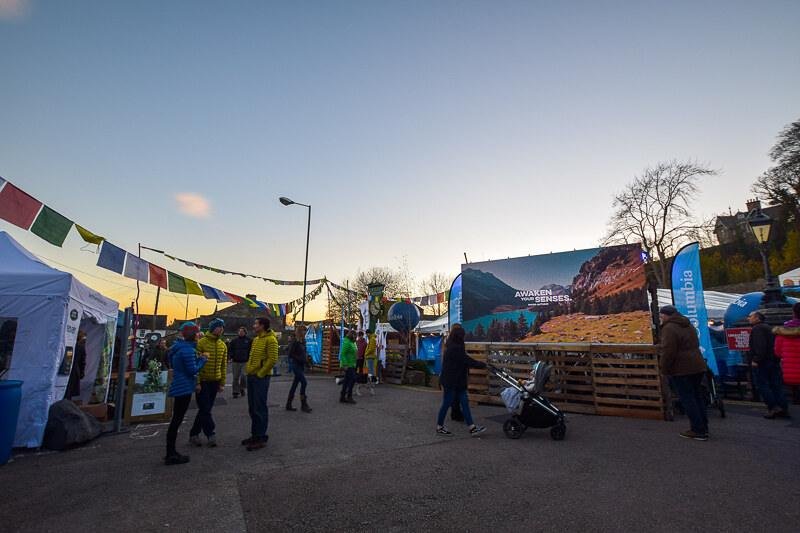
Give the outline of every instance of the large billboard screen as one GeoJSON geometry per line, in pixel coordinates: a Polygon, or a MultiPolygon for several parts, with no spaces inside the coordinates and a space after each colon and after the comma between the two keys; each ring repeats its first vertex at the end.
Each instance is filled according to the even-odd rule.
{"type": "Polygon", "coordinates": [[[652,344],[652,322],[648,304],[644,257],[639,244],[633,244],[466,264],[462,265],[462,303],[463,325],[467,332],[467,340],[495,342],[575,342],[652,344]]]}

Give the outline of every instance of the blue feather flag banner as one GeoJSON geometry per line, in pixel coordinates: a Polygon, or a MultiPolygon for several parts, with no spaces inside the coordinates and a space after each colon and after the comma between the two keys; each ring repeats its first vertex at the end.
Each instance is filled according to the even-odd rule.
{"type": "Polygon", "coordinates": [[[683,247],[674,257],[672,267],[672,288],[673,304],[680,313],[687,317],[696,330],[699,338],[700,350],[709,368],[717,376],[719,372],[712,345],[708,324],[708,315],[704,299],[703,284],[698,243],[692,243],[683,247]]]}

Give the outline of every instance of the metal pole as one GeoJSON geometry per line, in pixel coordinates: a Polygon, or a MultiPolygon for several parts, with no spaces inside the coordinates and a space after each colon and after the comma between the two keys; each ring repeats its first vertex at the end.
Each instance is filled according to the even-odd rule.
{"type": "Polygon", "coordinates": [[[185,320],[188,320],[188,308],[189,300],[189,296],[188,292],[186,297],[185,314],[185,320]]]}
{"type": "Polygon", "coordinates": [[[307,239],[305,257],[304,277],[303,282],[303,300],[301,312],[301,321],[303,325],[305,325],[306,287],[307,277],[308,259],[309,253],[310,233],[311,211],[311,205],[308,206],[307,239]]]}
{"type": "Polygon", "coordinates": [[[155,300],[155,305],[153,313],[152,326],[152,330],[155,331],[156,329],[156,320],[159,302],[160,295],[160,291],[161,287],[159,285],[157,288],[157,292],[155,300]]]}
{"type": "MultiPolygon", "coordinates": [[[[135,309],[137,316],[139,313],[139,305],[140,287],[140,283],[139,278],[137,272],[136,285],[136,290],[135,309]]],[[[138,258],[141,259],[141,243],[138,243],[138,258]]]]}
{"type": "Polygon", "coordinates": [[[124,314],[123,337],[123,341],[119,355],[117,385],[115,398],[114,431],[118,433],[121,429],[123,412],[123,405],[125,396],[126,378],[128,352],[131,347],[130,345],[132,312],[132,308],[125,308],[124,314]]]}
{"type": "Polygon", "coordinates": [[[766,245],[761,245],[759,248],[762,258],[765,275],[766,283],[767,287],[771,288],[773,285],[773,277],[770,265],[769,263],[766,245]]]}

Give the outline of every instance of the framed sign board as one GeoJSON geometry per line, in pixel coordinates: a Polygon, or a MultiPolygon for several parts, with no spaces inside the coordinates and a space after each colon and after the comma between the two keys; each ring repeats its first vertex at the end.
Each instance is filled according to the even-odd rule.
{"type": "Polygon", "coordinates": [[[167,394],[172,376],[172,371],[163,370],[158,373],[144,372],[137,372],[131,373],[128,379],[125,407],[125,421],[129,424],[133,422],[162,422],[171,420],[173,405],[173,401],[167,394]]]}

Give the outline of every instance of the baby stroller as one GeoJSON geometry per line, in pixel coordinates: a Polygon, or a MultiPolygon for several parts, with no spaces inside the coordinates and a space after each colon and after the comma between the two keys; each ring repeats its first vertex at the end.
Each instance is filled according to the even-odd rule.
{"type": "Polygon", "coordinates": [[[489,371],[510,386],[502,391],[501,396],[507,408],[513,415],[503,424],[503,431],[508,438],[519,439],[527,428],[551,428],[550,433],[553,440],[564,440],[566,433],[566,426],[564,414],[554,405],[549,402],[542,394],[545,385],[549,379],[551,366],[539,361],[534,363],[531,373],[531,379],[521,383],[506,371],[492,365],[488,365],[489,371]]]}

